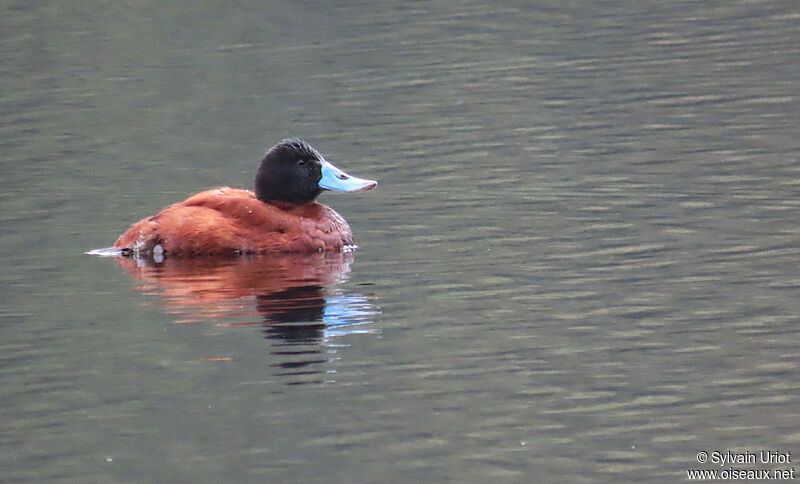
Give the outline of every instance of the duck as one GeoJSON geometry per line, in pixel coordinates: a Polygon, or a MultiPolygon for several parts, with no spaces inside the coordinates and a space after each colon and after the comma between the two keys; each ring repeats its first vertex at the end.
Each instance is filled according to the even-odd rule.
{"type": "Polygon", "coordinates": [[[215,188],[198,193],[134,224],[115,241],[113,248],[124,256],[154,255],[160,258],[167,254],[177,256],[231,255],[252,254],[334,252],[348,251],[355,247],[352,231],[345,219],[333,209],[315,201],[323,191],[356,192],[374,189],[378,181],[351,176],[330,163],[311,145],[299,138],[287,138],[267,150],[256,171],[254,191],[227,187],[215,188]]]}

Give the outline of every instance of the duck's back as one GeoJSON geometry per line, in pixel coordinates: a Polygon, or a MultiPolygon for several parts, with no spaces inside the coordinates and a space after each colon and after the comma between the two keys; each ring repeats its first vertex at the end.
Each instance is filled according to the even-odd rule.
{"type": "Polygon", "coordinates": [[[340,215],[327,206],[314,202],[299,205],[266,203],[257,199],[252,191],[229,188],[219,188],[199,193],[182,202],[171,205],[152,217],[146,218],[135,224],[115,242],[114,247],[134,252],[151,253],[158,245],[168,254],[185,255],[253,253],[338,251],[353,243],[352,233],[348,224],[340,215]]]}

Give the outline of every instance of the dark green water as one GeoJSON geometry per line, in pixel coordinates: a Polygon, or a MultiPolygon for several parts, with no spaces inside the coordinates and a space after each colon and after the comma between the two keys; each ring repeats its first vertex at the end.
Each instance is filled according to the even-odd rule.
{"type": "Polygon", "coordinates": [[[325,2],[217,3],[3,2],[0,18],[0,481],[10,482],[684,482],[687,469],[725,467],[695,462],[697,452],[774,450],[800,455],[800,378],[797,351],[800,334],[800,7],[795,1],[541,2],[495,5],[473,2],[333,3],[325,2]],[[221,184],[249,188],[257,161],[267,147],[285,136],[303,136],[344,171],[381,182],[372,193],[322,196],[350,222],[360,247],[354,255],[332,260],[247,260],[137,267],[82,252],[111,244],[131,223],[195,192],[221,184]]]}

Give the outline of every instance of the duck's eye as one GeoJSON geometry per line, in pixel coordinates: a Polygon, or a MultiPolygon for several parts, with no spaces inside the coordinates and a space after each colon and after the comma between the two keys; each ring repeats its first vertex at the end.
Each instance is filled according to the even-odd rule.
{"type": "Polygon", "coordinates": [[[304,166],[306,163],[306,161],[302,159],[297,161],[297,166],[304,166]]]}

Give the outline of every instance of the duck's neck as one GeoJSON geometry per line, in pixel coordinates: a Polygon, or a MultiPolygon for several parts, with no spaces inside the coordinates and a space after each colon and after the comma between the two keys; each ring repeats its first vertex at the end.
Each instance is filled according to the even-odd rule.
{"type": "Polygon", "coordinates": [[[299,203],[295,203],[277,200],[259,200],[262,202],[288,212],[307,209],[318,205],[316,201],[311,201],[299,203]]]}

